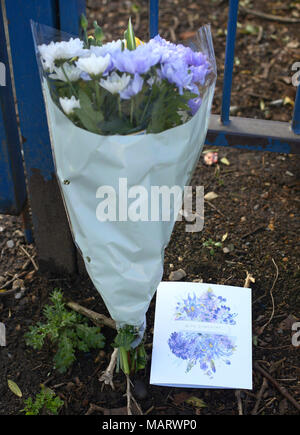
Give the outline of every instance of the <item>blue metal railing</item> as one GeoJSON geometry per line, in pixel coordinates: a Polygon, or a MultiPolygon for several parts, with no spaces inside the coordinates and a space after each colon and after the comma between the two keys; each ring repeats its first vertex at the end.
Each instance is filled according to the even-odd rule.
{"type": "Polygon", "coordinates": [[[226,44],[225,61],[225,65],[223,85],[223,92],[221,112],[221,120],[224,125],[228,125],[230,121],[229,120],[230,110],[231,94],[233,74],[234,60],[235,48],[236,34],[237,24],[238,10],[239,0],[230,0],[229,6],[229,10],[228,23],[226,44]]]}
{"type": "Polygon", "coordinates": [[[298,87],[296,96],[294,112],[293,116],[292,127],[294,133],[300,135],[300,83],[298,83],[298,87]]]}
{"type": "MultiPolygon", "coordinates": [[[[19,214],[24,207],[27,195],[26,191],[25,180],[18,129],[17,120],[13,95],[12,83],[9,69],[8,52],[6,44],[2,42],[6,39],[4,26],[0,24],[0,60],[5,68],[5,85],[0,87],[0,182],[0,212],[7,213],[19,214]]],[[[3,23],[2,10],[0,6],[0,23],[3,23]]]]}
{"type": "Polygon", "coordinates": [[[150,38],[152,38],[158,34],[159,16],[159,0],[150,0],[149,9],[149,28],[150,38]]]}
{"type": "MultiPolygon", "coordinates": [[[[275,124],[269,121],[255,122],[255,129],[250,126],[249,131],[240,131],[241,124],[238,119],[233,121],[235,131],[223,130],[217,141],[218,146],[234,146],[256,150],[265,150],[279,152],[299,152],[300,142],[293,146],[292,141],[298,142],[298,138],[295,138],[290,132],[290,126],[286,123],[280,123],[275,127],[281,127],[281,132],[276,128],[277,134],[274,138],[272,134],[274,130],[275,124]],[[251,136],[251,130],[256,133],[257,143],[256,148],[253,140],[248,138],[251,136]],[[242,138],[238,144],[235,139],[238,137],[242,138]],[[259,142],[261,137],[264,143],[262,146],[259,142]],[[265,147],[265,141],[267,141],[267,147],[265,147]]],[[[230,107],[233,76],[235,46],[238,14],[239,0],[229,0],[228,23],[227,32],[223,86],[223,90],[221,112],[221,124],[224,126],[230,126],[231,122],[230,117],[230,107]]],[[[150,36],[152,37],[158,33],[159,0],[150,0],[150,36]]],[[[292,132],[300,136],[300,86],[298,86],[294,112],[291,126],[292,132]]],[[[214,131],[213,138],[218,130],[216,118],[212,117],[212,126],[214,131]]],[[[206,142],[211,145],[212,141],[209,140],[206,142]]],[[[209,132],[208,138],[212,136],[209,132]]]]}

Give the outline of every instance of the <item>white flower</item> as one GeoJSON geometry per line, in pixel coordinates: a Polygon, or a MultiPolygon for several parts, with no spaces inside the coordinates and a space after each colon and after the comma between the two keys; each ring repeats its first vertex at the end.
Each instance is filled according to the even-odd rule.
{"type": "Polygon", "coordinates": [[[38,47],[41,58],[44,70],[48,70],[53,73],[55,66],[55,61],[61,59],[70,59],[74,57],[78,57],[84,53],[83,45],[83,41],[78,38],[74,39],[72,37],[69,41],[55,42],[52,41],[49,45],[44,44],[39,46],[38,47]]]}
{"type": "Polygon", "coordinates": [[[122,50],[122,42],[120,39],[105,44],[101,46],[91,46],[89,50],[97,56],[105,56],[106,54],[110,54],[112,55],[116,53],[117,52],[122,50]]]}
{"type": "Polygon", "coordinates": [[[97,57],[93,52],[89,57],[81,58],[80,57],[76,63],[77,67],[88,74],[96,76],[101,74],[106,70],[110,63],[111,58],[109,54],[107,54],[103,57],[104,56],[99,56],[97,57]]]}
{"type": "Polygon", "coordinates": [[[76,108],[80,108],[80,102],[73,96],[72,95],[71,99],[67,98],[60,98],[59,101],[61,105],[64,112],[68,115],[72,113],[75,107],[76,108]]]}
{"type": "Polygon", "coordinates": [[[114,94],[118,93],[124,90],[127,86],[131,79],[131,77],[130,76],[125,74],[125,72],[121,77],[115,72],[113,72],[106,80],[102,79],[100,81],[100,85],[111,93],[114,94]]]}
{"type": "Polygon", "coordinates": [[[79,80],[81,74],[81,70],[73,65],[71,65],[66,62],[67,63],[64,63],[62,67],[55,67],[54,69],[54,73],[49,75],[50,78],[56,80],[60,80],[65,82],[69,81],[74,82],[78,80],[79,80]]]}

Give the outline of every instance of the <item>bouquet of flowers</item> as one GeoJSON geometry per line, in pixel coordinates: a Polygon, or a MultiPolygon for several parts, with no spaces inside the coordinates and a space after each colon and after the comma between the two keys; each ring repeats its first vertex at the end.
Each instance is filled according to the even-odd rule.
{"type": "Polygon", "coordinates": [[[94,36],[87,36],[87,18],[82,17],[82,39],[72,37],[36,23],[32,24],[46,107],[55,167],[75,243],[81,252],[88,272],[117,326],[118,332],[114,345],[119,348],[120,364],[125,373],[144,366],[144,353],[141,346],[145,328],[145,314],[162,277],[164,249],[168,244],[177,215],[182,203],[182,194],[170,206],[169,219],[163,219],[161,210],[151,210],[152,220],[144,215],[151,205],[151,189],[187,185],[200,155],[206,136],[216,77],[216,67],[209,25],[198,30],[196,42],[189,46],[171,43],[158,36],[145,43],[135,37],[130,19],[123,39],[105,43],[103,32],[95,21],[94,36]]]}

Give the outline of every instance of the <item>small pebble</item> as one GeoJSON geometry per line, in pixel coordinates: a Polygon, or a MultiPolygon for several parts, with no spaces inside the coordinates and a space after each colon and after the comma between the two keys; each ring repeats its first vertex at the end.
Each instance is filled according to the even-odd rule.
{"type": "Polygon", "coordinates": [[[8,240],[6,244],[8,248],[13,248],[14,246],[14,241],[13,240],[9,240],[9,242],[8,240]]]}
{"type": "Polygon", "coordinates": [[[178,269],[178,270],[171,272],[169,276],[169,280],[172,281],[178,281],[187,276],[186,272],[182,269],[178,269]]]}
{"type": "Polygon", "coordinates": [[[14,297],[16,300],[21,299],[24,293],[25,292],[20,291],[22,292],[17,292],[14,297]]]}

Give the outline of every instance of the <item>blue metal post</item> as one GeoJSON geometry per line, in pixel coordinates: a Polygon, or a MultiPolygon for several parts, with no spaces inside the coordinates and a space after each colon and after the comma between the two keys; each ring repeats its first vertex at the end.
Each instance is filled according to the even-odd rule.
{"type": "Polygon", "coordinates": [[[44,270],[60,270],[72,273],[76,271],[76,254],[55,174],[45,110],[30,23],[30,19],[57,29],[58,23],[57,0],[43,0],[42,2],[34,0],[5,0],[14,72],[17,98],[20,118],[20,125],[23,141],[23,148],[28,184],[35,243],[37,248],[40,268],[44,270]]]}
{"type": "Polygon", "coordinates": [[[0,187],[0,213],[18,215],[22,210],[26,200],[26,188],[23,164],[16,116],[11,77],[10,73],[3,14],[1,4],[0,6],[0,66],[1,81],[0,88],[0,187]]]}
{"type": "Polygon", "coordinates": [[[70,0],[59,0],[59,16],[60,30],[61,30],[67,33],[73,34],[77,36],[79,34],[80,26],[80,17],[82,13],[86,14],[86,4],[85,0],[72,0],[70,3],[70,0]]]}
{"type": "Polygon", "coordinates": [[[294,111],[293,119],[292,124],[292,128],[294,133],[296,134],[300,134],[300,83],[299,83],[296,96],[294,111]]]}
{"type": "Polygon", "coordinates": [[[223,85],[223,92],[221,114],[221,120],[224,125],[229,125],[230,106],[232,83],[232,79],[234,63],[235,44],[238,12],[239,0],[230,0],[229,5],[229,11],[227,33],[225,60],[224,80],[223,85]]]}
{"type": "Polygon", "coordinates": [[[158,33],[159,13],[159,0],[150,0],[149,13],[149,20],[150,18],[149,26],[150,38],[151,38],[155,37],[158,33]]]}

